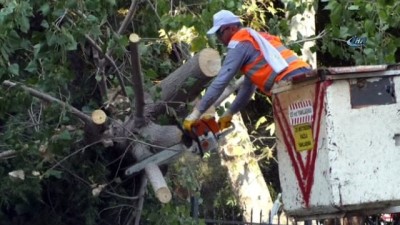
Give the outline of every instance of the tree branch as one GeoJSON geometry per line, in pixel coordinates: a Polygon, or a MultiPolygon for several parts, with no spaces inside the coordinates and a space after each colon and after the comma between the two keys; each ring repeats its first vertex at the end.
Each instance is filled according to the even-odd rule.
{"type": "Polygon", "coordinates": [[[144,104],[145,106],[144,95],[143,84],[141,71],[140,58],[138,50],[138,44],[140,40],[140,38],[137,34],[133,33],[129,36],[131,55],[131,57],[132,75],[131,75],[135,97],[135,128],[139,128],[144,125],[144,104]]]}
{"type": "Polygon", "coordinates": [[[241,86],[244,81],[244,76],[241,76],[240,78],[236,80],[233,84],[228,85],[218,99],[214,102],[213,106],[216,107],[217,107],[227,98],[235,91],[241,86]]]}
{"type": "Polygon", "coordinates": [[[0,153],[0,159],[6,159],[8,158],[15,157],[17,153],[15,150],[9,150],[1,152],[0,153]]]}
{"type": "MultiPolygon", "coordinates": [[[[125,30],[127,26],[127,25],[132,19],[134,14],[135,14],[138,3],[138,1],[136,0],[132,0],[129,10],[122,23],[121,24],[120,28],[118,29],[117,34],[122,34],[125,30]]],[[[111,54],[111,52],[106,52],[109,54],[111,54]]],[[[112,49],[109,50],[112,51],[112,49]]]]}
{"type": "Polygon", "coordinates": [[[104,53],[101,48],[101,47],[97,45],[97,44],[90,36],[86,34],[85,37],[94,48],[103,55],[112,66],[116,69],[117,73],[116,75],[121,87],[121,90],[126,97],[127,95],[126,89],[122,78],[122,73],[119,69],[115,62],[109,55],[105,54],[104,53]]]}
{"type": "Polygon", "coordinates": [[[135,221],[134,225],[139,225],[140,220],[143,207],[145,198],[144,197],[145,192],[147,188],[146,189],[148,181],[148,180],[146,176],[142,176],[142,181],[140,189],[138,194],[139,200],[137,209],[136,214],[135,221]]]}
{"type": "Polygon", "coordinates": [[[326,30],[324,30],[321,32],[316,36],[312,38],[308,38],[296,41],[290,42],[289,41],[288,46],[293,44],[297,44],[310,41],[314,41],[323,37],[327,34],[326,30]]]}
{"type": "Polygon", "coordinates": [[[95,126],[94,125],[90,116],[87,115],[82,112],[74,107],[58,99],[49,95],[24,85],[15,83],[8,80],[4,80],[2,84],[7,87],[13,87],[18,86],[29,93],[31,95],[42,100],[48,101],[49,102],[53,102],[61,105],[66,108],[73,114],[85,122],[86,124],[95,126]]]}

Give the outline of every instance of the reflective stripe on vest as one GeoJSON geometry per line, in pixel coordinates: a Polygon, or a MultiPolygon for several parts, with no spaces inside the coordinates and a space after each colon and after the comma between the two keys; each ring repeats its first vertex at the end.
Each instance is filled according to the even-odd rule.
{"type": "MultiPolygon", "coordinates": [[[[264,85],[264,91],[269,91],[272,87],[274,83],[275,79],[278,75],[279,74],[272,70],[272,71],[270,75],[264,85]]],[[[248,72],[249,78],[250,78],[260,69],[267,63],[263,57],[259,62],[254,65],[253,66],[248,72]]],[[[289,64],[297,60],[298,58],[298,57],[294,55],[284,60],[289,64]]],[[[283,46],[281,46],[277,48],[280,52],[287,49],[283,46]]]]}
{"type": "Polygon", "coordinates": [[[282,71],[278,74],[275,73],[272,67],[265,58],[261,50],[259,45],[255,39],[251,35],[248,30],[242,29],[235,33],[231,39],[229,46],[235,46],[238,42],[249,41],[254,47],[254,48],[260,52],[259,54],[253,56],[253,60],[242,65],[241,70],[260,90],[268,94],[276,80],[280,80],[284,76],[292,71],[302,67],[308,67],[308,64],[301,60],[289,49],[284,46],[279,38],[275,36],[264,33],[260,33],[281,55],[284,60],[288,63],[288,67],[282,71]]]}
{"type": "MultiPolygon", "coordinates": [[[[264,56],[262,59],[249,70],[248,69],[248,74],[250,78],[254,75],[255,71],[256,72],[264,66],[264,65],[268,63],[266,62],[264,56]]],[[[275,48],[280,52],[280,53],[285,50],[287,50],[288,49],[284,46],[282,45],[275,48]]],[[[292,58],[290,57],[286,60],[288,64],[293,61],[292,59],[290,62],[288,60],[292,58]]],[[[259,58],[257,57],[255,60],[256,60],[259,58]]]]}
{"type": "MultiPolygon", "coordinates": [[[[267,81],[268,82],[265,82],[264,86],[264,90],[267,91],[271,90],[273,85],[274,85],[274,82],[275,78],[279,75],[273,71],[272,72],[269,77],[267,81]]],[[[296,56],[292,56],[288,58],[287,57],[286,61],[289,65],[292,61],[293,62],[299,58],[296,56]]]]}

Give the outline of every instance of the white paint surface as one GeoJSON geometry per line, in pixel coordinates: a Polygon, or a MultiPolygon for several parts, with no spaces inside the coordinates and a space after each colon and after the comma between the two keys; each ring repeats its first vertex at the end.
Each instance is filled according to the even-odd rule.
{"type": "MultiPolygon", "coordinates": [[[[309,207],[305,206],[303,197],[288,152],[284,143],[281,129],[277,125],[277,146],[279,165],[279,173],[282,190],[282,198],[285,211],[290,215],[300,217],[311,217],[317,215],[331,215],[345,212],[384,209],[391,206],[400,205],[400,146],[396,145],[396,140],[395,136],[400,134],[400,103],[384,105],[372,105],[352,110],[350,103],[350,89],[349,80],[335,80],[326,90],[319,137],[314,174],[314,181],[311,189],[309,207]]],[[[293,86],[290,90],[275,94],[279,97],[284,112],[294,102],[309,99],[314,93],[315,84],[293,86]]],[[[395,87],[395,92],[399,97],[400,91],[400,77],[394,77],[395,87]]],[[[301,152],[302,157],[305,162],[307,152],[301,152]]],[[[370,78],[368,82],[373,82],[375,78],[370,78]]]]}

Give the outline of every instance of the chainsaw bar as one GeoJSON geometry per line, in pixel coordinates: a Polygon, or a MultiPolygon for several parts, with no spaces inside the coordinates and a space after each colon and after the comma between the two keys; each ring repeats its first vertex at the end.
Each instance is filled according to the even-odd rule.
{"type": "MultiPolygon", "coordinates": [[[[172,146],[161,151],[148,157],[141,161],[129,167],[125,171],[125,175],[128,176],[136,173],[142,170],[150,163],[156,164],[160,166],[161,165],[168,164],[173,161],[180,157],[184,152],[190,152],[195,154],[199,154],[202,158],[203,154],[199,152],[204,150],[199,142],[195,141],[188,149],[184,144],[180,143],[176,145],[172,146]]],[[[224,131],[217,133],[214,137],[217,142],[218,146],[220,146],[218,142],[228,134],[232,132],[235,128],[234,124],[229,128],[224,130],[224,131]]]]}

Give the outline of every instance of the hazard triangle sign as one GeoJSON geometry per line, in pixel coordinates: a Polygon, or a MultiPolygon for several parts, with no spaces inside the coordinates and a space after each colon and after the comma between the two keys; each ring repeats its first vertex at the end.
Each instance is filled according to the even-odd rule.
{"type": "Polygon", "coordinates": [[[315,164],[318,152],[318,143],[320,131],[321,117],[323,113],[324,105],[324,98],[327,86],[329,86],[330,82],[316,82],[315,87],[314,96],[310,99],[303,99],[291,103],[284,109],[281,103],[279,96],[275,95],[273,100],[274,118],[282,133],[282,139],[288,155],[292,164],[293,169],[306,207],[309,207],[310,196],[314,180],[315,164]]]}

